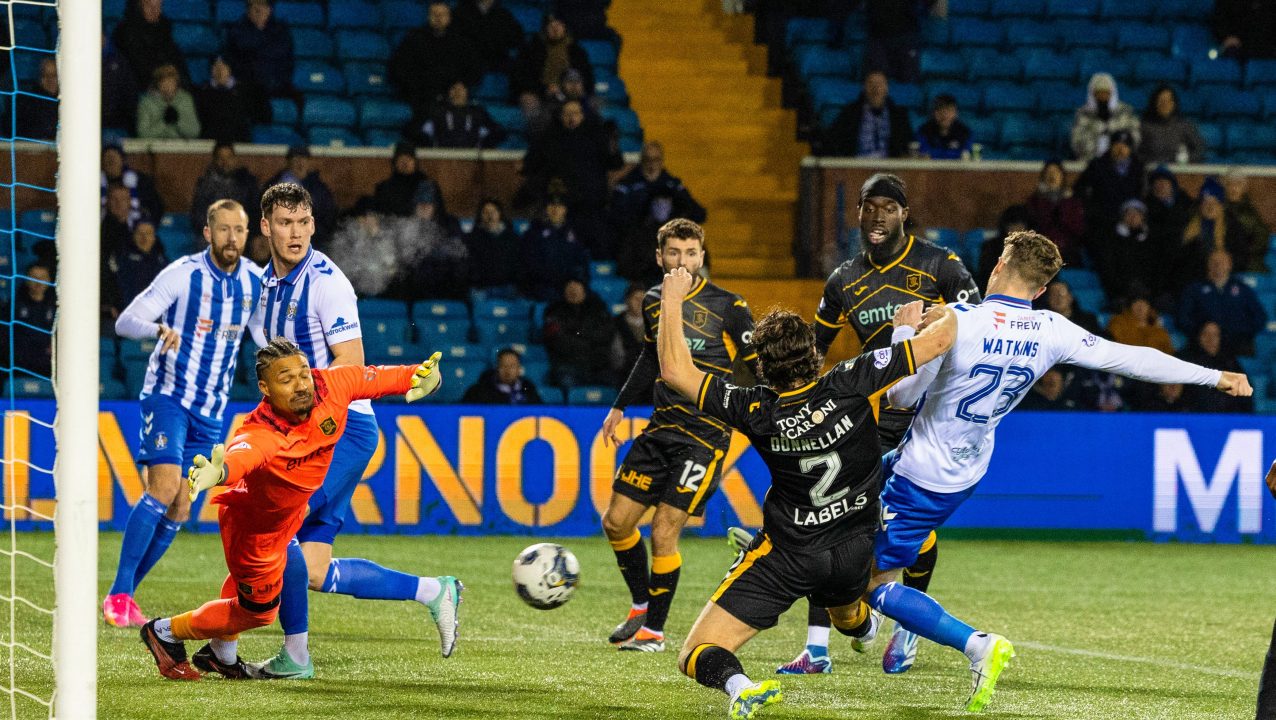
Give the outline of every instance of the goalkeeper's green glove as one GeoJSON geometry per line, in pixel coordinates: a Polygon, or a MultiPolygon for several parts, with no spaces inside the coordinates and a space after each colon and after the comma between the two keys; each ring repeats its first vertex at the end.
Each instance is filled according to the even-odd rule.
{"type": "Polygon", "coordinates": [[[441,356],[441,352],[436,351],[425,361],[418,366],[412,378],[411,387],[405,394],[406,402],[412,402],[432,394],[437,391],[441,384],[441,376],[437,366],[441,356]]]}
{"type": "Polygon", "coordinates": [[[224,463],[225,445],[220,443],[213,446],[211,453],[211,460],[200,454],[193,459],[193,465],[189,468],[187,478],[189,499],[193,502],[200,492],[221,484],[225,479],[225,470],[224,463]]]}

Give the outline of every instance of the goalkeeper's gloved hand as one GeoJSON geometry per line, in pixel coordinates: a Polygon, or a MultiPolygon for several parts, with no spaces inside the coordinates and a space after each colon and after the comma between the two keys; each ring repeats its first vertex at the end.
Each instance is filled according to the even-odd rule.
{"type": "Polygon", "coordinates": [[[202,454],[194,456],[193,465],[189,468],[187,478],[189,499],[193,502],[200,492],[221,484],[225,478],[225,470],[224,463],[225,445],[220,443],[213,446],[211,453],[211,459],[205,458],[202,454]]]}
{"type": "Polygon", "coordinates": [[[430,358],[419,365],[412,378],[411,387],[405,395],[406,402],[412,402],[430,395],[437,391],[441,384],[441,376],[437,366],[442,352],[435,351],[430,358]]]}

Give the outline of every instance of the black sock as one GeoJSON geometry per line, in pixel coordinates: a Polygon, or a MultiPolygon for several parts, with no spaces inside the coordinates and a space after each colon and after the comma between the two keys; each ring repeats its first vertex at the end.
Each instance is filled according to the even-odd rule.
{"type": "Polygon", "coordinates": [[[818,607],[808,602],[808,626],[826,627],[830,627],[831,623],[830,617],[826,608],[818,607]]]}
{"type": "Polygon", "coordinates": [[[938,551],[937,538],[933,532],[927,542],[929,546],[923,545],[924,549],[920,552],[916,561],[903,572],[903,581],[905,586],[925,593],[933,576],[933,571],[937,563],[938,551]]]}
{"type": "Polygon", "coordinates": [[[635,530],[632,536],[622,541],[610,541],[614,552],[623,578],[631,594],[633,605],[648,603],[648,588],[649,582],[647,552],[639,532],[635,530]]]}
{"type": "Polygon", "coordinates": [[[856,616],[848,619],[849,623],[854,623],[844,626],[833,622],[833,626],[840,633],[847,636],[859,638],[863,637],[872,628],[872,621],[871,612],[869,606],[861,600],[858,604],[856,616]]]}
{"type": "Polygon", "coordinates": [[[726,681],[737,674],[744,674],[743,668],[737,657],[732,653],[719,646],[711,644],[702,644],[693,649],[683,670],[685,674],[704,686],[726,692],[726,681]]]}
{"type": "Polygon", "coordinates": [[[662,633],[680,576],[681,558],[679,553],[669,556],[654,556],[653,560],[648,593],[649,598],[648,615],[644,625],[650,630],[662,633]]]}

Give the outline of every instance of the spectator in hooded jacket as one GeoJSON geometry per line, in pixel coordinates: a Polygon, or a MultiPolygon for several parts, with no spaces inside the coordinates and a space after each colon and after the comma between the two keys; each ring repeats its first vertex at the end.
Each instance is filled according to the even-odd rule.
{"type": "Polygon", "coordinates": [[[545,202],[543,218],[533,222],[524,235],[519,266],[519,287],[524,296],[537,301],[551,301],[560,297],[564,283],[573,279],[582,280],[589,277],[590,255],[584,244],[580,242],[568,218],[568,207],[565,199],[559,196],[552,196],[545,202]]]}
{"type": "Polygon", "coordinates": [[[163,0],[130,0],[122,20],[112,35],[114,43],[133,71],[138,87],[148,87],[153,81],[154,71],[161,66],[170,65],[177,69],[180,77],[188,77],[184,56],[173,39],[171,21],[161,13],[163,0]]]}
{"type": "Polygon", "coordinates": [[[1129,132],[1131,149],[1138,147],[1140,138],[1140,122],[1129,104],[1120,101],[1115,80],[1109,73],[1095,73],[1089,80],[1087,102],[1075,112],[1074,123],[1071,132],[1071,148],[1075,157],[1086,161],[1102,157],[1107,151],[1114,134],[1120,131],[1129,132]]]}
{"type": "Polygon", "coordinates": [[[219,55],[211,60],[209,81],[195,90],[195,100],[203,137],[224,142],[251,142],[251,128],[253,124],[267,122],[269,118],[269,111],[263,98],[256,89],[242,83],[233,75],[231,66],[219,55]]]}
{"type": "Polygon", "coordinates": [[[312,200],[312,212],[315,223],[314,241],[321,245],[329,241],[336,227],[337,215],[337,207],[331,188],[321,179],[319,169],[313,167],[309,148],[302,145],[290,147],[285,156],[285,167],[267,183],[267,187],[286,182],[294,183],[302,186],[309,192],[312,200]]]}
{"type": "Polygon", "coordinates": [[[171,65],[164,65],[155,69],[151,88],[138,102],[138,137],[148,139],[193,139],[199,137],[201,126],[192,95],[179,86],[180,77],[178,69],[171,65]]]}
{"type": "Polygon", "coordinates": [[[939,95],[934,99],[931,118],[918,128],[916,135],[920,156],[932,159],[959,159],[969,156],[972,143],[972,132],[958,117],[958,106],[955,97],[946,93],[939,95]]]}
{"type": "Polygon", "coordinates": [[[563,73],[569,68],[577,70],[581,74],[586,89],[593,89],[595,82],[592,65],[585,51],[573,38],[563,20],[552,12],[545,16],[540,33],[533,36],[516,63],[511,77],[512,93],[516,99],[526,95],[536,98],[547,98],[557,94],[563,73]]]}
{"type": "Polygon", "coordinates": [[[1264,272],[1268,271],[1265,261],[1271,230],[1252,201],[1248,192],[1248,176],[1238,168],[1232,168],[1221,178],[1224,190],[1225,209],[1234,220],[1243,237],[1244,252],[1237,257],[1238,268],[1244,272],[1264,272]]]}
{"type": "Polygon", "coordinates": [[[1082,264],[1083,239],[1085,234],[1085,209],[1083,203],[1073,195],[1072,189],[1067,185],[1067,178],[1062,162],[1056,158],[1045,161],[1039,176],[1037,187],[1025,204],[1028,214],[1030,227],[1044,235],[1056,244],[1066,265],[1075,266],[1082,264]]]}
{"type": "Polygon", "coordinates": [[[614,380],[610,355],[614,328],[608,309],[599,296],[588,289],[582,280],[572,279],[565,282],[560,292],[560,298],[546,308],[544,318],[544,342],[549,356],[551,376],[555,385],[567,388],[583,385],[612,385],[614,380]]]}
{"type": "Polygon", "coordinates": [[[1184,159],[1196,164],[1203,160],[1206,148],[1197,128],[1193,122],[1182,116],[1176,91],[1169,85],[1163,84],[1154,91],[1143,114],[1140,126],[1142,140],[1139,146],[1139,154],[1148,164],[1180,162],[1184,159]]]}
{"type": "Polygon", "coordinates": [[[889,85],[886,75],[878,70],[867,74],[863,83],[863,91],[859,98],[844,108],[826,132],[820,154],[827,155],[880,158],[908,156],[912,131],[907,110],[894,102],[889,96],[889,85]]]}
{"type": "Polygon", "coordinates": [[[482,79],[483,65],[471,40],[458,32],[452,25],[452,13],[447,3],[436,0],[429,5],[428,24],[424,27],[410,30],[393,52],[388,64],[388,76],[402,98],[412,106],[415,117],[427,117],[434,106],[453,83],[459,80],[472,87],[482,79]]]}
{"type": "Polygon", "coordinates": [[[533,405],[543,403],[534,382],[523,376],[523,368],[520,354],[512,348],[503,348],[498,352],[495,367],[484,372],[477,381],[465,392],[462,402],[468,404],[503,405],[533,405]]]}
{"type": "Polygon", "coordinates": [[[1252,354],[1254,337],[1266,326],[1267,316],[1254,291],[1246,284],[1232,274],[1232,257],[1226,250],[1217,249],[1210,253],[1206,265],[1206,278],[1189,286],[1184,290],[1179,312],[1178,328],[1194,337],[1206,322],[1216,322],[1222,331],[1223,348],[1239,356],[1252,354]]]}
{"type": "Polygon", "coordinates": [[[101,187],[104,212],[107,204],[107,192],[109,184],[118,183],[129,190],[131,206],[134,210],[145,214],[156,221],[164,215],[164,205],[156,190],[154,182],[150,176],[129,166],[122,147],[116,143],[103,147],[101,158],[101,187]]]}
{"type": "Polygon", "coordinates": [[[1144,164],[1133,152],[1135,139],[1128,131],[1117,131],[1111,136],[1110,145],[1105,153],[1089,162],[1073,186],[1074,193],[1085,204],[1087,235],[1092,238],[1117,222],[1121,205],[1130,199],[1142,197],[1144,190],[1144,164]]]}
{"type": "Polygon", "coordinates": [[[515,17],[500,0],[462,0],[455,9],[453,25],[458,33],[469,39],[477,51],[487,72],[509,73],[513,66],[513,57],[524,45],[525,33],[515,17]]]}
{"type": "Polygon", "coordinates": [[[294,95],[293,80],[295,60],[291,33],[286,23],[273,16],[270,0],[248,0],[245,14],[226,29],[225,54],[235,76],[269,97],[290,97],[294,95]]]}
{"type": "Polygon", "coordinates": [[[499,200],[490,197],[483,200],[476,215],[473,228],[464,238],[470,257],[470,283],[473,287],[502,295],[512,296],[520,273],[520,240],[511,225],[499,200]]]}
{"type": "Polygon", "coordinates": [[[483,107],[469,101],[469,91],[464,82],[457,80],[448,90],[447,101],[436,106],[427,118],[413,121],[406,136],[411,141],[421,146],[452,148],[490,148],[498,146],[506,136],[505,130],[491,118],[483,107]]]}

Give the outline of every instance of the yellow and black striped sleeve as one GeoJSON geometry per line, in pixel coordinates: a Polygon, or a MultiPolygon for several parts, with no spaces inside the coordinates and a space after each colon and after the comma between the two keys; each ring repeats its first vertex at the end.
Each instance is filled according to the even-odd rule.
{"type": "Polygon", "coordinates": [[[774,394],[763,387],[739,387],[713,374],[706,374],[701,383],[696,399],[696,407],[707,415],[725,422],[729,425],[747,432],[754,422],[760,418],[759,409],[766,405],[769,397],[773,398],[774,394]]]}
{"type": "Polygon", "coordinates": [[[841,391],[870,396],[893,384],[904,377],[914,374],[917,370],[911,341],[906,340],[890,346],[870,351],[836,366],[828,375],[841,391]]]}

